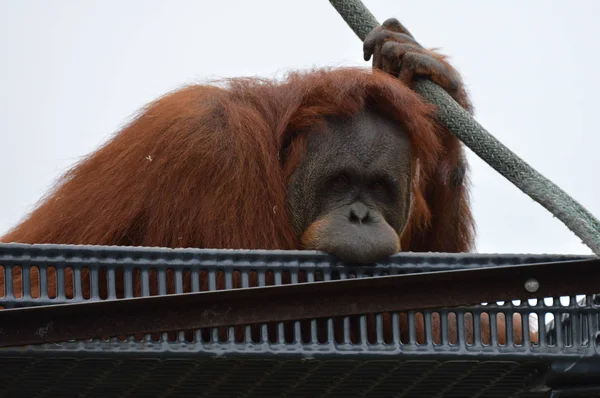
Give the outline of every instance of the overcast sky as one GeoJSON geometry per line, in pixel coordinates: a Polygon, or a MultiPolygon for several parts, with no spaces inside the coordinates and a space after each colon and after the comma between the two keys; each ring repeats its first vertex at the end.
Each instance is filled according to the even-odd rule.
{"type": "MultiPolygon", "coordinates": [[[[217,1],[179,0],[0,0],[0,187],[0,235],[19,221],[67,168],[100,145],[129,120],[139,108],[168,91],[188,83],[229,76],[281,76],[286,70],[341,65],[369,66],[362,58],[362,44],[327,0],[221,0],[217,1]]],[[[600,217],[599,187],[596,172],[600,130],[595,123],[600,107],[600,69],[598,20],[600,1],[441,1],[364,0],[379,22],[393,16],[401,20],[424,46],[439,48],[450,57],[466,81],[476,108],[476,119],[502,142],[590,210],[600,217]]],[[[469,151],[472,172],[474,212],[478,228],[477,251],[482,252],[558,253],[592,253],[565,226],[469,151]]]]}

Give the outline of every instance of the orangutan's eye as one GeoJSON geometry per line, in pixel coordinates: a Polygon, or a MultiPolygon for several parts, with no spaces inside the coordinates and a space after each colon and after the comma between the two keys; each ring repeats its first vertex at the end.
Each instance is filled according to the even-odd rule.
{"type": "Polygon", "coordinates": [[[346,189],[350,184],[350,181],[346,174],[339,174],[332,178],[331,183],[330,181],[330,186],[335,189],[340,190],[346,189]]]}

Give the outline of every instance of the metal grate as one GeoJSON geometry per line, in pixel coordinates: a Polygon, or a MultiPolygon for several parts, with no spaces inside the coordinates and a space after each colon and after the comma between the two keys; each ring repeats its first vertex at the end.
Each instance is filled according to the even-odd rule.
{"type": "MultiPolygon", "coordinates": [[[[543,386],[555,360],[598,359],[599,306],[590,296],[522,302],[502,302],[470,307],[348,317],[176,332],[0,349],[0,396],[64,396],[243,397],[294,396],[301,397],[392,397],[478,397],[547,397],[547,389],[531,393],[533,387],[543,386]],[[547,330],[546,322],[559,319],[558,326],[547,330]],[[489,342],[483,338],[487,329],[504,335],[492,333],[489,342]],[[516,321],[524,332],[516,334],[516,321]],[[537,342],[528,341],[531,333],[537,342]]],[[[124,298],[328,280],[581,259],[588,256],[516,255],[399,254],[376,266],[347,267],[322,254],[310,252],[249,251],[0,244],[0,307],[8,308],[124,298]],[[10,283],[16,275],[23,275],[23,283],[10,283]],[[56,279],[56,288],[47,284],[56,279]]]]}
{"type": "Polygon", "coordinates": [[[269,359],[224,360],[216,359],[180,360],[145,359],[139,360],[116,360],[88,359],[77,361],[66,359],[44,359],[33,361],[26,359],[3,359],[3,369],[10,369],[8,373],[0,373],[0,397],[68,397],[72,396],[91,397],[254,397],[258,398],[279,396],[305,398],[310,397],[417,397],[429,398],[434,396],[455,397],[544,397],[545,393],[522,393],[523,389],[543,375],[544,367],[538,364],[520,364],[512,362],[480,362],[476,361],[454,362],[379,360],[365,361],[342,359],[300,361],[269,359]]]}

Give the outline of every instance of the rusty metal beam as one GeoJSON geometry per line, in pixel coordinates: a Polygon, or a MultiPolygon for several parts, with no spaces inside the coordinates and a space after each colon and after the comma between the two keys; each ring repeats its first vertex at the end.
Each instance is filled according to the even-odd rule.
{"type": "Polygon", "coordinates": [[[147,297],[10,309],[0,311],[0,347],[5,347],[147,333],[184,330],[352,315],[359,314],[445,308],[508,300],[591,294],[600,293],[600,259],[592,259],[485,268],[472,270],[460,270],[318,282],[147,297]]]}

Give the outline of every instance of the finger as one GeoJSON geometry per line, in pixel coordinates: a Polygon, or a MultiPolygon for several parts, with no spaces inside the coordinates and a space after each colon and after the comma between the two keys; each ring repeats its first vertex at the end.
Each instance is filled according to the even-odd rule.
{"type": "Polygon", "coordinates": [[[397,59],[391,59],[390,57],[380,56],[380,65],[379,69],[395,77],[396,77],[400,74],[401,59],[395,58],[397,59]]]}
{"type": "Polygon", "coordinates": [[[380,53],[381,53],[381,46],[376,46],[373,53],[373,60],[372,67],[378,69],[383,69],[383,60],[380,53]]]}
{"type": "Polygon", "coordinates": [[[388,41],[392,41],[400,43],[406,43],[411,44],[420,48],[423,47],[413,38],[405,34],[382,29],[380,30],[375,30],[370,33],[365,40],[363,44],[364,60],[368,61],[375,51],[376,47],[381,46],[388,41]]]}
{"type": "Polygon", "coordinates": [[[396,18],[390,18],[383,22],[382,26],[390,30],[398,33],[402,33],[414,39],[414,37],[407,28],[402,25],[396,18]]]}
{"type": "Polygon", "coordinates": [[[363,47],[364,61],[368,61],[375,51],[375,47],[376,39],[381,31],[383,27],[378,26],[369,33],[365,39],[363,43],[363,47]]]}
{"type": "Polygon", "coordinates": [[[426,54],[426,50],[423,49],[412,44],[404,43],[400,43],[392,41],[386,41],[381,47],[379,55],[382,64],[381,69],[395,76],[398,76],[403,60],[405,54],[410,53],[421,53],[426,54]]]}
{"type": "Polygon", "coordinates": [[[450,70],[442,63],[434,58],[422,53],[411,52],[404,55],[399,78],[407,83],[416,75],[430,78],[435,83],[451,94],[455,93],[459,88],[460,83],[458,76],[450,70]]]}
{"type": "Polygon", "coordinates": [[[393,41],[386,41],[381,47],[380,54],[381,56],[390,60],[390,61],[397,60],[401,60],[404,54],[409,53],[417,53],[427,55],[427,51],[421,47],[410,43],[404,43],[393,41]]]}

